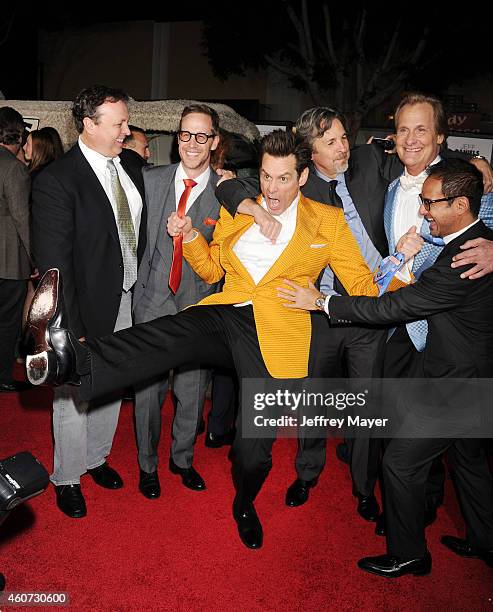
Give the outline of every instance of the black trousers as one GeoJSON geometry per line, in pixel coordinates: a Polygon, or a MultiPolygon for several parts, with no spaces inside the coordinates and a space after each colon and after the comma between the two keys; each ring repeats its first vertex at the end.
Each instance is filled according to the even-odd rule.
{"type": "MultiPolygon", "coordinates": [[[[321,363],[317,366],[320,377],[347,377],[351,379],[352,391],[358,392],[358,379],[380,378],[382,376],[383,360],[388,330],[369,327],[330,325],[326,316],[325,323],[321,322],[314,330],[318,336],[312,339],[312,349],[313,353],[321,363]],[[325,370],[320,374],[322,366],[325,370]]],[[[379,475],[381,452],[381,440],[369,437],[349,438],[345,440],[349,450],[350,466],[354,492],[366,496],[372,494],[379,475]]]]}
{"type": "Polygon", "coordinates": [[[212,385],[211,408],[208,415],[207,431],[216,436],[221,436],[229,432],[233,425],[238,409],[238,399],[239,390],[235,372],[231,370],[215,369],[212,375],[212,385]]]}
{"type": "Polygon", "coordinates": [[[478,439],[395,439],[390,442],[383,459],[383,471],[385,490],[385,505],[387,525],[387,543],[388,553],[400,557],[404,560],[423,557],[427,550],[424,525],[424,511],[427,479],[433,460],[441,455],[448,449],[449,462],[462,513],[467,527],[466,539],[472,545],[489,549],[493,549],[493,479],[487,461],[483,441],[478,439]]]}
{"type": "Polygon", "coordinates": [[[12,372],[15,356],[15,348],[18,337],[21,332],[22,314],[27,291],[27,280],[18,280],[0,279],[0,383],[7,383],[12,381],[12,372]]]}
{"type": "MultiPolygon", "coordinates": [[[[384,377],[389,378],[424,378],[422,367],[423,359],[423,353],[418,352],[410,339],[405,325],[400,325],[389,340],[386,346],[384,361],[384,377]]],[[[443,504],[445,481],[445,470],[442,457],[438,455],[433,461],[428,473],[426,485],[425,510],[433,510],[443,504]]],[[[388,438],[382,441],[384,451],[390,442],[388,438]]],[[[383,494],[385,498],[385,488],[383,494]]]]}
{"type": "MultiPolygon", "coordinates": [[[[163,317],[102,338],[86,341],[91,354],[85,364],[78,364],[79,373],[84,375],[80,391],[81,399],[90,399],[107,394],[114,389],[137,384],[175,367],[197,363],[224,368],[234,366],[239,378],[270,378],[261,354],[257,336],[252,306],[236,308],[229,306],[198,306],[187,309],[175,315],[163,317]]],[[[241,406],[237,421],[237,434],[232,447],[233,475],[237,496],[237,505],[254,501],[272,466],[271,451],[275,438],[245,438],[242,434],[241,406]]],[[[325,439],[300,438],[296,462],[297,476],[307,481],[317,477],[323,468],[325,461],[325,439]]],[[[317,331],[319,325],[325,326],[326,318],[322,313],[315,313],[312,317],[313,330],[312,338],[319,338],[317,331]]],[[[311,357],[309,368],[313,376],[323,376],[324,367],[317,368],[318,360],[311,357]]],[[[288,351],[290,347],[278,347],[288,351]]]]}

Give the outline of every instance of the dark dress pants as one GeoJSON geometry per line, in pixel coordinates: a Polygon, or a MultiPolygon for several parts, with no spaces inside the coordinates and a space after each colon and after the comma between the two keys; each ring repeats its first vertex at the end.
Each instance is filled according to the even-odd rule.
{"type": "MultiPolygon", "coordinates": [[[[422,364],[424,355],[416,350],[409,337],[405,325],[399,325],[387,343],[384,361],[384,377],[389,378],[423,378],[422,364]]],[[[429,471],[426,485],[425,510],[432,511],[443,504],[445,481],[445,470],[442,457],[438,455],[433,461],[429,471]]],[[[383,444],[384,450],[388,445],[391,439],[384,439],[383,444]]]]}
{"type": "MultiPolygon", "coordinates": [[[[322,378],[351,378],[352,391],[359,392],[358,379],[379,378],[382,374],[382,366],[387,334],[386,330],[376,328],[351,326],[331,325],[326,314],[316,312],[312,317],[312,341],[310,357],[310,376],[322,378]]],[[[381,452],[381,440],[369,437],[347,438],[345,442],[349,449],[350,465],[354,491],[366,496],[372,494],[378,477],[381,452]]],[[[319,444],[325,444],[325,439],[320,439],[319,444]]]]}
{"type": "Polygon", "coordinates": [[[238,409],[238,385],[235,372],[231,370],[215,369],[212,375],[211,409],[208,415],[207,431],[215,436],[222,436],[228,433],[233,426],[238,409]]]}
{"type": "MultiPolygon", "coordinates": [[[[79,374],[84,375],[80,391],[82,399],[89,399],[109,393],[113,389],[143,382],[173,368],[187,364],[200,363],[223,368],[234,366],[239,378],[270,378],[260,352],[252,306],[238,307],[229,306],[199,306],[189,308],[175,315],[163,317],[102,338],[86,341],[91,353],[90,359],[78,365],[79,374]]],[[[233,477],[237,492],[237,501],[241,504],[254,500],[267,476],[272,465],[271,452],[275,437],[262,439],[242,437],[241,408],[237,420],[237,434],[232,447],[233,477]]],[[[308,480],[317,477],[323,467],[325,458],[325,440],[300,439],[296,467],[299,477],[308,480]]]]}
{"type": "Polygon", "coordinates": [[[0,279],[0,383],[8,383],[12,382],[16,342],[21,332],[22,316],[24,303],[27,291],[27,280],[22,280],[0,279]]]}
{"type": "Polygon", "coordinates": [[[489,549],[493,549],[493,480],[486,457],[484,445],[480,439],[416,439],[393,439],[388,446],[383,459],[383,473],[385,489],[385,508],[387,524],[387,542],[388,554],[399,557],[404,560],[424,557],[427,550],[424,526],[424,511],[427,479],[433,460],[441,455],[448,449],[449,464],[467,529],[466,538],[471,545],[489,549]]]}

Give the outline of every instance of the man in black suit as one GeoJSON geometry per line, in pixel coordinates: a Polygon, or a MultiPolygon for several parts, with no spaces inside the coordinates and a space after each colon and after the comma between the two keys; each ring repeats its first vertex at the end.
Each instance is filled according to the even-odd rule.
{"type": "MultiPolygon", "coordinates": [[[[467,162],[451,160],[431,166],[428,177],[422,187],[420,213],[428,220],[431,236],[444,238],[445,247],[433,265],[422,273],[419,281],[392,294],[377,298],[332,296],[326,299],[324,308],[334,322],[345,322],[389,324],[427,318],[429,329],[427,342],[420,363],[420,378],[491,378],[493,374],[493,277],[488,275],[476,280],[461,279],[461,269],[451,269],[452,258],[459,253],[463,241],[481,238],[491,241],[493,234],[478,217],[483,187],[481,174],[467,162]]],[[[442,543],[457,554],[467,557],[479,557],[493,568],[493,483],[481,439],[460,439],[460,435],[467,435],[467,424],[448,438],[396,438],[391,441],[384,456],[383,467],[387,524],[387,555],[360,559],[360,569],[380,575],[395,577],[410,573],[422,575],[431,570],[431,556],[427,550],[424,529],[425,485],[433,459],[447,450],[461,507],[467,527],[466,540],[444,535],[442,543]]],[[[279,291],[280,296],[290,301],[290,307],[314,309],[315,300],[322,294],[312,286],[308,290],[288,282],[292,289],[279,291]]],[[[428,425],[431,414],[414,414],[415,432],[428,425]]],[[[447,427],[447,415],[435,424],[447,427]]],[[[431,402],[433,412],[438,407],[431,402]]]]}
{"type": "MultiPolygon", "coordinates": [[[[132,289],[137,276],[137,265],[145,246],[145,236],[146,214],[142,176],[138,167],[121,163],[119,158],[124,138],[129,135],[127,95],[122,91],[100,86],[94,86],[82,91],[73,103],[72,114],[80,136],[73,148],[38,176],[33,185],[33,238],[35,258],[41,274],[54,265],[64,272],[64,296],[70,323],[78,337],[91,337],[131,326],[131,307],[132,289]]],[[[55,445],[52,481],[55,486],[58,507],[71,518],[85,517],[86,507],[80,486],[80,476],[87,471],[99,485],[113,490],[123,485],[121,478],[106,462],[118,421],[121,394],[96,405],[79,401],[76,388],[64,386],[55,391],[53,420],[55,445]]]]}

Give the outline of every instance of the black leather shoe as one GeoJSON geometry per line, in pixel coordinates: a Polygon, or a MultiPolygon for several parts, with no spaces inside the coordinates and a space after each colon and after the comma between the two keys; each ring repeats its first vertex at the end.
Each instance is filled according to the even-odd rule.
{"type": "Polygon", "coordinates": [[[99,486],[109,489],[118,489],[123,487],[123,482],[118,473],[105,462],[101,465],[95,468],[86,470],[88,473],[99,486]]]}
{"type": "Polygon", "coordinates": [[[58,385],[67,383],[76,385],[80,384],[80,378],[77,372],[77,364],[88,360],[88,350],[68,330],[64,329],[65,318],[61,277],[58,269],[54,268],[47,271],[39,283],[32,300],[28,315],[23,343],[29,353],[26,357],[26,372],[29,382],[34,385],[49,384],[58,385]]]}
{"type": "MultiPolygon", "coordinates": [[[[379,536],[386,536],[386,522],[384,513],[382,512],[378,517],[376,521],[375,534],[379,536]]],[[[437,512],[435,508],[431,510],[425,510],[424,517],[424,526],[427,527],[431,525],[435,521],[437,517],[437,512]]]]}
{"type": "Polygon", "coordinates": [[[287,490],[285,500],[285,504],[290,507],[296,507],[305,504],[309,497],[309,489],[317,485],[318,478],[308,481],[297,478],[290,486],[287,490]]]}
{"type": "Polygon", "coordinates": [[[227,445],[231,445],[234,439],[234,432],[235,431],[231,430],[224,434],[220,435],[212,434],[211,432],[207,432],[205,438],[205,446],[211,448],[219,448],[227,445]]]}
{"type": "Polygon", "coordinates": [[[475,558],[483,560],[489,567],[493,567],[493,549],[490,550],[477,547],[470,544],[464,539],[459,538],[452,536],[446,535],[441,537],[441,543],[454,553],[462,557],[471,558],[475,558]]]}
{"type": "Polygon", "coordinates": [[[142,494],[149,499],[156,499],[160,497],[161,493],[161,489],[157,470],[150,473],[140,470],[139,485],[139,489],[142,494]]]}
{"type": "Polygon", "coordinates": [[[262,547],[263,541],[263,529],[255,509],[253,503],[248,503],[237,511],[233,508],[233,515],[237,525],[240,538],[244,545],[251,549],[258,549],[262,547]]]}
{"type": "Polygon", "coordinates": [[[358,567],[363,570],[384,577],[395,578],[410,574],[421,576],[431,573],[432,562],[430,553],[426,553],[425,557],[408,560],[402,560],[397,557],[388,555],[384,555],[373,557],[367,557],[363,558],[358,561],[358,567]]]}
{"type": "Polygon", "coordinates": [[[188,468],[181,468],[175,464],[171,458],[169,464],[169,468],[172,473],[176,474],[181,476],[183,485],[192,490],[199,491],[205,490],[206,488],[205,482],[198,472],[192,466],[188,468]]]}
{"type": "Polygon", "coordinates": [[[63,485],[55,486],[57,507],[65,514],[71,518],[81,518],[86,516],[87,510],[84,498],[81,489],[80,484],[75,484],[71,485],[63,485]]]}
{"type": "Polygon", "coordinates": [[[24,382],[16,381],[0,383],[0,392],[7,393],[11,393],[20,392],[33,389],[32,385],[24,382]]]}
{"type": "Polygon", "coordinates": [[[358,501],[357,511],[364,520],[374,522],[379,517],[380,511],[379,505],[374,495],[365,496],[358,494],[356,494],[358,501]]]}

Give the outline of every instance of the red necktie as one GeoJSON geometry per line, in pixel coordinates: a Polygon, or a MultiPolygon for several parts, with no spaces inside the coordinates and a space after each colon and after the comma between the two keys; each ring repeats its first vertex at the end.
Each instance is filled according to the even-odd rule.
{"type": "MultiPolygon", "coordinates": [[[[178,290],[180,285],[182,273],[182,249],[183,235],[173,237],[173,257],[170,271],[169,282],[169,286],[174,295],[178,290]]],[[[177,210],[178,216],[182,218],[185,216],[186,208],[186,204],[192,189],[197,183],[191,179],[184,179],[185,188],[180,198],[177,210]]]]}

